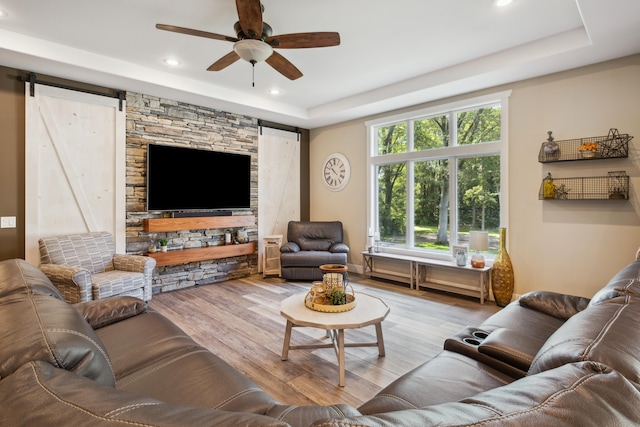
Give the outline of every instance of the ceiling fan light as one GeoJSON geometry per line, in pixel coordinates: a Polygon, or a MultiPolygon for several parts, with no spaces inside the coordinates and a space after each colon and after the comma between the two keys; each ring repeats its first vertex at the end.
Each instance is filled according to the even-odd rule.
{"type": "Polygon", "coordinates": [[[270,57],[273,52],[272,46],[260,40],[250,39],[243,39],[245,40],[240,40],[235,43],[233,49],[240,57],[246,61],[253,63],[263,61],[270,57]]]}

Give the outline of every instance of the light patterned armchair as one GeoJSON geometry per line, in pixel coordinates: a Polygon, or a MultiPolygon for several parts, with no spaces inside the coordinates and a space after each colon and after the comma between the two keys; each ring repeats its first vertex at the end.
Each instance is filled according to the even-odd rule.
{"type": "Polygon", "coordinates": [[[115,296],[133,296],[148,302],[152,297],[152,274],[156,264],[155,259],[146,256],[115,254],[115,245],[112,234],[105,232],[93,232],[91,233],[63,235],[39,239],[39,246],[41,261],[40,268],[50,279],[69,303],[75,303],[115,296]]]}

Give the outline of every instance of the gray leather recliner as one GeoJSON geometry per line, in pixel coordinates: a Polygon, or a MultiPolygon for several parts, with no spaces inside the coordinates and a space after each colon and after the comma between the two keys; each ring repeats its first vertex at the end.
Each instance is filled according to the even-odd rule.
{"type": "Polygon", "coordinates": [[[283,278],[294,280],[322,280],[323,273],[319,270],[319,265],[330,264],[347,265],[347,255],[350,247],[343,243],[343,227],[340,221],[323,222],[319,221],[290,221],[288,225],[287,242],[280,247],[281,274],[283,278]]]}

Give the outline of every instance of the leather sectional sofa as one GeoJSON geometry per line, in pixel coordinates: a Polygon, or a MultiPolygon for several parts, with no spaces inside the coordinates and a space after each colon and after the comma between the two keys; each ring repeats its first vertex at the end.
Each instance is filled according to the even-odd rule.
{"type": "Polygon", "coordinates": [[[315,427],[386,426],[632,426],[640,423],[640,260],[629,264],[591,299],[546,292],[528,293],[476,327],[468,327],[445,341],[443,352],[396,380],[358,409],[343,404],[298,407],[279,403],[241,373],[199,345],[168,320],[136,298],[125,296],[68,305],[40,269],[20,260],[0,261],[0,426],[28,425],[247,426],[311,426],[315,427]]]}

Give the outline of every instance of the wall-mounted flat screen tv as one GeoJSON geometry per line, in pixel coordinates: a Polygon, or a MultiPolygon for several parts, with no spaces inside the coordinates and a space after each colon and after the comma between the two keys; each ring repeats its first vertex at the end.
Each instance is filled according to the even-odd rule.
{"type": "Polygon", "coordinates": [[[239,209],[250,209],[251,156],[247,154],[239,154],[149,143],[147,147],[147,211],[207,211],[239,209]]]}

